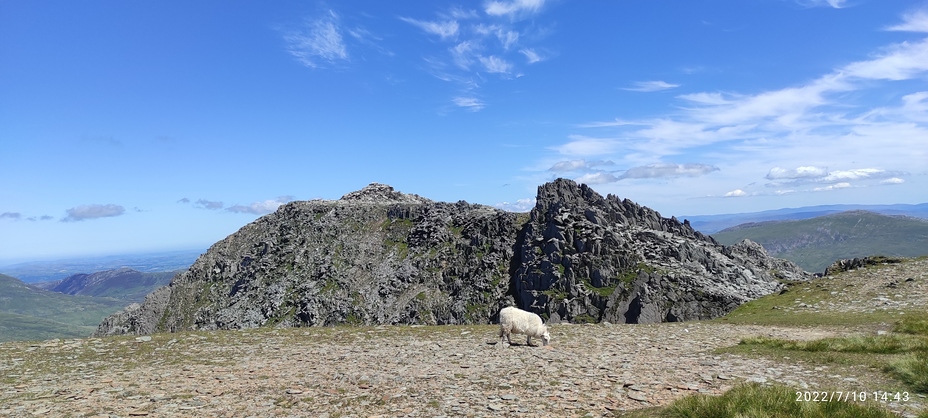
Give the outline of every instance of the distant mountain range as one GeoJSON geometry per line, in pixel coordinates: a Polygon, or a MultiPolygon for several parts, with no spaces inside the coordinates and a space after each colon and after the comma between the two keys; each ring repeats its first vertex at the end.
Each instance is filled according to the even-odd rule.
{"type": "Polygon", "coordinates": [[[770,221],[797,220],[808,219],[841,212],[862,210],[885,215],[897,215],[928,219],[928,202],[919,204],[867,205],[825,205],[795,208],[788,208],[758,212],[714,215],[676,216],[680,219],[687,219],[695,230],[708,234],[713,234],[727,228],[743,224],[770,221]]]}
{"type": "Polygon", "coordinates": [[[144,273],[167,272],[187,269],[204,251],[200,250],[184,250],[178,251],[149,253],[143,254],[119,255],[53,260],[36,261],[0,266],[0,274],[5,274],[19,279],[26,283],[49,282],[62,280],[74,274],[98,272],[123,268],[130,268],[144,273]]]}
{"type": "Polygon", "coordinates": [[[728,228],[711,235],[721,243],[729,246],[746,238],[762,245],[770,255],[792,261],[808,271],[821,272],[836,260],[876,255],[910,257],[928,255],[928,220],[905,216],[890,216],[867,211],[855,210],[800,220],[755,222],[728,228]]]}

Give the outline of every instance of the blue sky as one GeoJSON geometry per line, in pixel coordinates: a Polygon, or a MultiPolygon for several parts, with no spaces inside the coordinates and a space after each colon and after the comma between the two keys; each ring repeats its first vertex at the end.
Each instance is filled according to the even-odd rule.
{"type": "Polygon", "coordinates": [[[375,181],[438,201],[466,201],[528,211],[538,184],[564,176],[659,210],[664,216],[732,213],[836,203],[883,204],[928,202],[928,2],[891,0],[617,1],[513,0],[457,2],[392,2],[376,1],[20,2],[1,0],[0,5],[0,154],[4,169],[0,187],[0,261],[206,247],[288,200],[335,199],[375,181]]]}

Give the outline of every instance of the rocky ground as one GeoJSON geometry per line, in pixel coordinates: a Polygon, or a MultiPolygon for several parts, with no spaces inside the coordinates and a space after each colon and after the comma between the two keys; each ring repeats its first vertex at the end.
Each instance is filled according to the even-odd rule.
{"type": "MultiPolygon", "coordinates": [[[[879,375],[869,370],[837,369],[831,366],[713,354],[712,349],[737,344],[742,337],[761,335],[795,339],[809,339],[835,335],[839,330],[777,328],[703,323],[672,323],[653,325],[560,325],[552,328],[553,342],[547,347],[495,345],[495,327],[484,326],[341,328],[231,331],[23,343],[0,344],[0,372],[4,377],[0,403],[0,416],[216,416],[221,417],[312,416],[605,416],[617,411],[660,405],[692,393],[719,394],[741,381],[778,382],[803,390],[884,391],[879,375]]],[[[904,405],[892,405],[898,410],[916,411],[926,400],[916,397],[904,405]]]]}
{"type": "MultiPolygon", "coordinates": [[[[192,416],[242,417],[293,416],[391,416],[611,416],[620,411],[660,405],[694,393],[719,394],[741,382],[751,381],[783,384],[801,390],[881,391],[899,387],[878,371],[864,367],[806,363],[787,357],[772,359],[717,353],[715,349],[736,345],[743,337],[760,336],[807,340],[856,332],[873,333],[885,331],[875,326],[794,328],[728,324],[721,322],[688,322],[645,325],[552,325],[552,344],[544,348],[521,345],[499,346],[495,326],[407,326],[259,329],[8,343],[0,344],[0,417],[54,416],[151,417],[192,416]]],[[[820,300],[799,299],[785,311],[846,311],[856,305],[858,310],[920,308],[928,306],[926,260],[883,271],[866,269],[808,284],[825,288],[820,300]]],[[[914,394],[909,401],[885,404],[906,417],[928,408],[928,399],[914,394]]]]}

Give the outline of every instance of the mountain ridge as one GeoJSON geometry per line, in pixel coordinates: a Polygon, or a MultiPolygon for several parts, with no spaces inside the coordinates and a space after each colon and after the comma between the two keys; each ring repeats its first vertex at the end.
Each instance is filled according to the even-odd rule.
{"type": "Polygon", "coordinates": [[[135,304],[101,322],[96,335],[201,329],[228,329],[267,326],[315,326],[339,324],[451,324],[491,322],[501,307],[515,305],[535,312],[550,321],[594,322],[614,321],[643,323],[710,318],[726,313],[742,302],[780,289],[779,279],[803,280],[812,276],[790,263],[770,258],[759,245],[748,242],[727,248],[675,218],[665,218],[655,211],[612,195],[603,197],[587,186],[563,178],[539,187],[536,207],[529,214],[508,212],[482,204],[436,202],[376,183],[336,200],[291,201],[213,245],[187,271],[135,304]]]}

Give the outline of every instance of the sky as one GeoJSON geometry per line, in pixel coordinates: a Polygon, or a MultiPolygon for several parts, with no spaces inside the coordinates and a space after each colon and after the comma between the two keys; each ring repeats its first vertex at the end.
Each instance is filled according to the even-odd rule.
{"type": "Polygon", "coordinates": [[[736,213],[827,204],[928,203],[928,2],[891,0],[568,1],[564,0],[416,1],[183,1],[0,1],[0,262],[62,257],[205,248],[289,200],[335,199],[375,181],[440,202],[464,200],[516,211],[530,210],[538,186],[562,176],[674,216],[736,213]]]}

